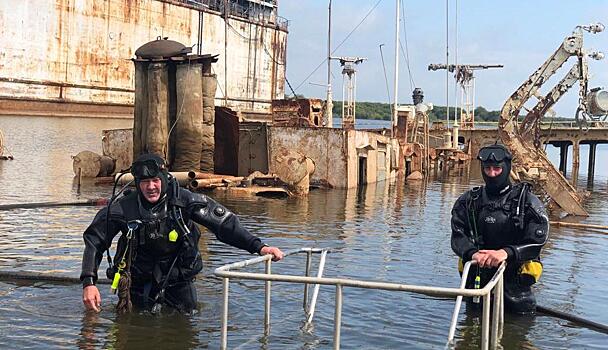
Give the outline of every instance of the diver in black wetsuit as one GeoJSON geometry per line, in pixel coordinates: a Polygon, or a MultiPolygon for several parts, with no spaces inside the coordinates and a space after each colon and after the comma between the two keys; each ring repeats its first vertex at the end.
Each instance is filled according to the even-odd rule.
{"type": "Polygon", "coordinates": [[[119,289],[119,306],[123,297],[131,301],[133,305],[143,308],[153,308],[165,304],[184,312],[189,312],[196,308],[197,296],[193,281],[202,268],[202,261],[198,246],[200,231],[195,223],[201,224],[214,233],[219,240],[232,246],[262,255],[272,254],[275,261],[283,259],[283,252],[278,248],[265,245],[242,226],[237,216],[223,206],[207,196],[193,193],[179,187],[176,180],[169,175],[163,159],[158,155],[144,154],[133,163],[131,172],[135,178],[136,190],[112,203],[110,207],[100,210],[83,235],[85,244],[80,278],[83,284],[83,302],[87,309],[98,311],[101,303],[100,293],[96,286],[97,272],[104,253],[109,247],[114,237],[121,231],[113,266],[108,270],[108,279],[116,278],[112,288],[119,289]]]}
{"type": "Polygon", "coordinates": [[[517,313],[534,313],[536,306],[536,301],[530,286],[538,281],[543,270],[539,258],[540,252],[547,240],[549,223],[543,204],[530,190],[530,185],[526,183],[512,184],[509,179],[512,155],[503,145],[493,145],[482,148],[479,152],[478,158],[481,162],[482,174],[485,184],[468,191],[459,197],[452,210],[451,225],[452,229],[451,244],[453,251],[461,258],[461,262],[476,260],[479,268],[472,268],[466,287],[473,288],[475,277],[479,275],[482,288],[491,278],[500,264],[506,260],[507,264],[505,275],[505,309],[517,313]]]}

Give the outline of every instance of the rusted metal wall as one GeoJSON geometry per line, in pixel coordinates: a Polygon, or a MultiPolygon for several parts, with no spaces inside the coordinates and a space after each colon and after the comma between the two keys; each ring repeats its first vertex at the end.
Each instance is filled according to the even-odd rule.
{"type": "Polygon", "coordinates": [[[322,122],[322,114],[323,102],[319,99],[299,99],[295,100],[272,100],[272,124],[279,126],[315,126],[320,127],[322,122]]]}
{"type": "Polygon", "coordinates": [[[268,173],[268,156],[267,133],[267,128],[266,124],[254,122],[239,123],[238,142],[238,176],[247,176],[256,171],[264,173],[268,173]]]}
{"type": "Polygon", "coordinates": [[[129,168],[133,160],[132,158],[133,152],[133,129],[114,129],[112,130],[102,130],[102,143],[103,155],[111,158],[115,160],[115,172],[120,172],[129,168]]]}
{"type": "Polygon", "coordinates": [[[216,106],[227,105],[235,109],[269,113],[271,100],[283,98],[287,32],[271,25],[254,24],[242,19],[228,17],[227,22],[219,12],[198,10],[169,1],[153,0],[24,0],[18,2],[0,1],[0,97],[19,99],[133,105],[134,67],[130,60],[139,46],[160,36],[189,45],[196,44],[200,25],[202,30],[202,53],[220,54],[220,60],[213,67],[218,80],[216,106]]]}
{"type": "MultiPolygon", "coordinates": [[[[340,188],[348,187],[347,176],[348,178],[347,157],[346,144],[344,140],[346,133],[340,129],[318,128],[305,128],[272,126],[268,128],[268,149],[270,153],[274,150],[279,151],[282,149],[297,150],[314,161],[316,168],[312,176],[311,181],[320,181],[327,182],[332,186],[340,188]]],[[[268,159],[273,159],[271,154],[268,159]]],[[[268,168],[272,168],[271,164],[268,168]]]]}
{"type": "Polygon", "coordinates": [[[391,162],[391,153],[395,154],[396,159],[399,159],[399,147],[397,139],[393,139],[376,133],[357,130],[350,130],[348,133],[348,140],[347,144],[348,154],[348,166],[347,187],[355,187],[359,183],[372,183],[394,178],[398,175],[395,168],[391,162]],[[365,181],[358,180],[359,170],[359,157],[366,157],[366,177],[365,181]],[[384,163],[379,166],[379,162],[384,163]]]}
{"type": "MultiPolygon", "coordinates": [[[[326,182],[334,187],[341,188],[357,187],[359,156],[367,156],[366,183],[371,183],[396,177],[396,171],[391,165],[391,153],[399,150],[397,140],[371,132],[356,130],[345,131],[341,129],[319,128],[305,128],[273,126],[268,128],[268,148],[270,152],[279,151],[283,149],[296,150],[314,161],[316,169],[312,177],[312,181],[326,182]],[[378,175],[378,161],[384,162],[381,171],[384,175],[379,180],[378,175]],[[380,158],[378,151],[380,147],[380,158]]],[[[268,167],[272,168],[272,164],[268,167]]]]}
{"type": "Polygon", "coordinates": [[[239,139],[239,124],[237,115],[226,107],[217,107],[215,113],[214,136],[214,172],[227,175],[238,175],[238,161],[239,139]]]}

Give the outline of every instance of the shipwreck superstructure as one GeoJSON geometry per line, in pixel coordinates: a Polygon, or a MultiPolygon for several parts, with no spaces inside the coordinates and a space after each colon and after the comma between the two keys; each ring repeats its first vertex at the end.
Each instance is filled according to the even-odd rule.
{"type": "Polygon", "coordinates": [[[270,119],[271,100],[284,98],[285,65],[287,38],[287,21],[277,15],[277,0],[156,0],[144,1],[118,0],[24,0],[19,2],[4,1],[0,3],[0,95],[0,111],[10,114],[37,114],[91,116],[114,114],[131,117],[133,113],[134,93],[134,67],[129,58],[133,58],[136,48],[154,39],[167,37],[191,47],[193,53],[219,55],[219,60],[214,66],[218,87],[215,97],[217,106],[224,106],[241,111],[246,118],[262,120],[270,119]]]}
{"type": "Polygon", "coordinates": [[[598,59],[604,56],[597,53],[588,53],[583,48],[583,31],[594,33],[602,32],[605,28],[601,23],[588,26],[578,26],[571,35],[567,36],[557,50],[511,95],[502,108],[499,124],[499,136],[514,154],[514,175],[520,179],[533,182],[546,199],[554,203],[566,213],[584,216],[588,215],[582,204],[582,199],[579,193],[551,163],[540,147],[540,120],[553,104],[557,102],[564,93],[578,81],[580,86],[579,91],[579,105],[576,115],[581,130],[593,121],[597,121],[608,112],[607,94],[599,89],[589,89],[587,62],[587,56],[598,59]],[[539,89],[571,57],[576,57],[576,62],[561,81],[544,97],[540,97],[539,89]],[[518,121],[519,113],[531,96],[539,96],[539,101],[528,113],[520,124],[518,121]]]}

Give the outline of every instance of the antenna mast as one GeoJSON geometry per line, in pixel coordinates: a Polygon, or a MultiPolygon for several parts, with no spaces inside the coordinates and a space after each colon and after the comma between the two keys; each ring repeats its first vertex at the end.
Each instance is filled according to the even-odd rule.
{"type": "Polygon", "coordinates": [[[503,65],[497,64],[486,65],[480,64],[460,64],[456,65],[452,64],[448,65],[444,64],[430,64],[427,69],[433,71],[445,69],[449,73],[454,73],[454,77],[461,88],[461,101],[462,105],[460,117],[460,126],[464,129],[470,129],[474,128],[474,115],[475,93],[475,84],[474,71],[477,70],[497,68],[503,68],[503,65]]]}
{"type": "Polygon", "coordinates": [[[342,115],[342,125],[343,129],[354,129],[355,122],[356,108],[356,72],[355,65],[363,62],[367,58],[353,57],[333,57],[338,60],[343,68],[342,72],[343,76],[343,92],[342,115]]]}
{"type": "Polygon", "coordinates": [[[325,127],[333,127],[333,103],[332,98],[331,75],[331,12],[332,2],[333,1],[329,0],[328,13],[328,28],[327,51],[327,91],[325,116],[322,125],[325,127]]]}

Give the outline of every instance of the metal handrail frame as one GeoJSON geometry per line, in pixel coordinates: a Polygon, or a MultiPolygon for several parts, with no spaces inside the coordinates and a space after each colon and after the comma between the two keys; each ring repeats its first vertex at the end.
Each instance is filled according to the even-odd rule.
{"type": "MultiPolygon", "coordinates": [[[[492,336],[492,347],[496,348],[501,332],[500,328],[504,323],[503,291],[505,263],[501,264],[492,278],[482,289],[466,289],[462,283],[460,288],[451,288],[415,285],[360,280],[345,278],[309,277],[310,270],[310,261],[312,253],[321,253],[328,250],[316,248],[301,248],[285,252],[285,257],[296,254],[307,253],[306,276],[271,274],[272,255],[266,255],[222,266],[215,270],[214,274],[223,280],[223,301],[221,335],[221,349],[227,349],[227,335],[229,288],[229,282],[230,278],[265,281],[265,335],[268,336],[270,331],[270,309],[271,281],[305,284],[304,295],[304,307],[307,312],[308,284],[329,285],[334,285],[336,289],[334,324],[334,349],[340,349],[340,340],[343,288],[348,287],[408,292],[437,297],[456,297],[456,305],[455,309],[456,317],[463,297],[479,297],[483,298],[484,305],[490,305],[492,292],[494,296],[494,306],[491,311],[489,307],[483,307],[482,320],[481,348],[485,350],[490,348],[490,326],[492,336]],[[265,273],[239,272],[234,270],[262,263],[266,264],[265,273]],[[492,311],[492,324],[490,325],[490,315],[492,311]]],[[[467,274],[472,262],[468,262],[465,266],[467,274]]],[[[453,338],[452,334],[452,339],[448,339],[448,344],[453,338]]]]}

